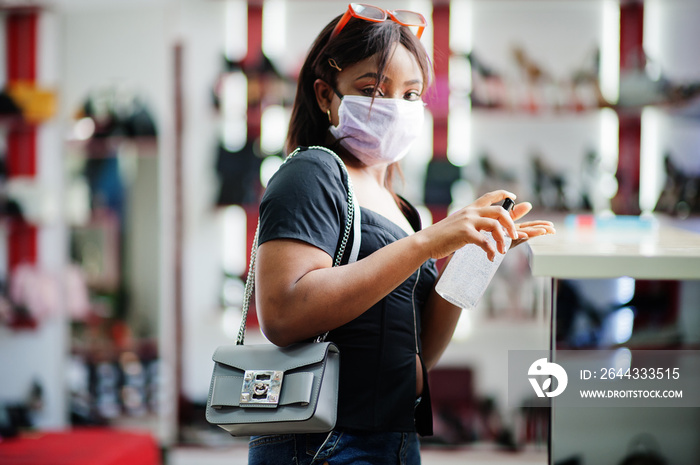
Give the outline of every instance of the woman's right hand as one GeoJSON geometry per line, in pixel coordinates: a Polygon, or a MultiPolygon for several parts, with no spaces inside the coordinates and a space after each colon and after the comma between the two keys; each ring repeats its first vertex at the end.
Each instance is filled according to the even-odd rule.
{"type": "Polygon", "coordinates": [[[480,231],[490,231],[501,254],[506,252],[505,237],[507,233],[514,240],[519,239],[519,234],[511,214],[499,205],[493,205],[507,198],[516,199],[514,194],[504,190],[497,190],[483,195],[471,204],[461,209],[435,224],[417,233],[423,235],[427,239],[431,257],[438,259],[445,257],[469,243],[476,244],[486,252],[489,260],[493,260],[497,251],[480,231]]]}

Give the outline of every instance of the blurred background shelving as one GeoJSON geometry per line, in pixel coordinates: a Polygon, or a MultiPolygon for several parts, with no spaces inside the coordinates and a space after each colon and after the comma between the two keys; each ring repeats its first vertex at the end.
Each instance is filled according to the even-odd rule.
{"type": "MultiPolygon", "coordinates": [[[[22,416],[21,431],[67,430],[80,424],[143,431],[155,438],[166,462],[195,464],[194,451],[207,452],[215,464],[219,452],[246,444],[205,423],[204,412],[214,348],[231,342],[240,318],[240,301],[260,195],[280,160],[300,62],[321,26],[345,9],[348,2],[311,0],[152,0],[148,2],[100,0],[1,1],[0,9],[0,161],[0,258],[0,370],[0,409],[22,416]]],[[[573,214],[663,214],[679,219],[696,232],[700,201],[700,57],[698,52],[700,4],[690,0],[386,0],[381,7],[421,10],[431,23],[422,41],[435,62],[436,80],[428,95],[426,130],[403,163],[403,195],[418,206],[425,224],[432,224],[492,188],[507,188],[534,205],[533,217],[573,214]]],[[[456,402],[457,419],[436,407],[436,437],[424,441],[427,462],[488,458],[493,463],[545,463],[549,434],[549,416],[540,409],[508,405],[504,365],[509,349],[547,349],[552,344],[547,283],[529,273],[527,245],[511,251],[478,309],[464,313],[452,343],[432,376],[439,387],[441,376],[460,377],[458,390],[436,388],[436,402],[456,402]]],[[[686,284],[639,283],[639,291],[662,290],[673,303],[686,284]]],[[[637,339],[662,332],[639,325],[637,339]]],[[[683,322],[670,318],[664,334],[672,334],[683,322]]]]}

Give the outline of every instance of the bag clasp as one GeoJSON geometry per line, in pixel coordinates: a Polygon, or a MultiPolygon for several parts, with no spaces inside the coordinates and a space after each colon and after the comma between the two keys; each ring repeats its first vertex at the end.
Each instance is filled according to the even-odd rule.
{"type": "Polygon", "coordinates": [[[242,407],[275,407],[279,404],[282,383],[284,372],[271,370],[246,370],[245,373],[239,402],[242,407]]]}

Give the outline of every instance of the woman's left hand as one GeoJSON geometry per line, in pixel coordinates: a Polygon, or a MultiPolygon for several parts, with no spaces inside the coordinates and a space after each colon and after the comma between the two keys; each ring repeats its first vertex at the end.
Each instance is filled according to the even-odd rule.
{"type": "MultiPolygon", "coordinates": [[[[528,240],[529,238],[548,234],[555,234],[556,232],[552,222],[543,220],[535,220],[521,223],[516,223],[516,229],[518,234],[518,238],[512,241],[511,248],[516,246],[528,240]]],[[[532,205],[528,201],[515,205],[511,213],[513,220],[516,221],[524,216],[532,209],[532,205]]]]}

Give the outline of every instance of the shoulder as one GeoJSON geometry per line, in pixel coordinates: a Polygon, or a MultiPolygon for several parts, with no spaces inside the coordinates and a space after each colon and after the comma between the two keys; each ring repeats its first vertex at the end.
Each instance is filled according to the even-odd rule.
{"type": "Polygon", "coordinates": [[[270,180],[263,195],[263,203],[271,199],[281,196],[289,196],[300,200],[308,198],[317,198],[321,197],[331,199],[333,203],[340,202],[347,196],[348,182],[347,174],[343,166],[332,151],[319,147],[303,147],[290,154],[282,165],[270,180]]]}
{"type": "Polygon", "coordinates": [[[337,247],[339,231],[347,216],[347,194],[341,165],[335,160],[332,154],[320,149],[307,149],[293,152],[270,180],[262,197],[259,209],[260,217],[259,244],[274,239],[287,238],[300,240],[320,248],[333,257],[337,247]]]}
{"type": "Polygon", "coordinates": [[[342,174],[343,171],[335,153],[329,149],[322,147],[300,147],[289,155],[282,166],[292,166],[298,169],[301,168],[325,171],[332,174],[342,174]]]}
{"type": "Polygon", "coordinates": [[[278,184],[289,185],[290,181],[300,187],[309,187],[319,183],[325,190],[344,190],[347,183],[347,174],[333,152],[321,147],[301,147],[288,156],[283,164],[271,179],[268,187],[273,187],[278,184]]]}

